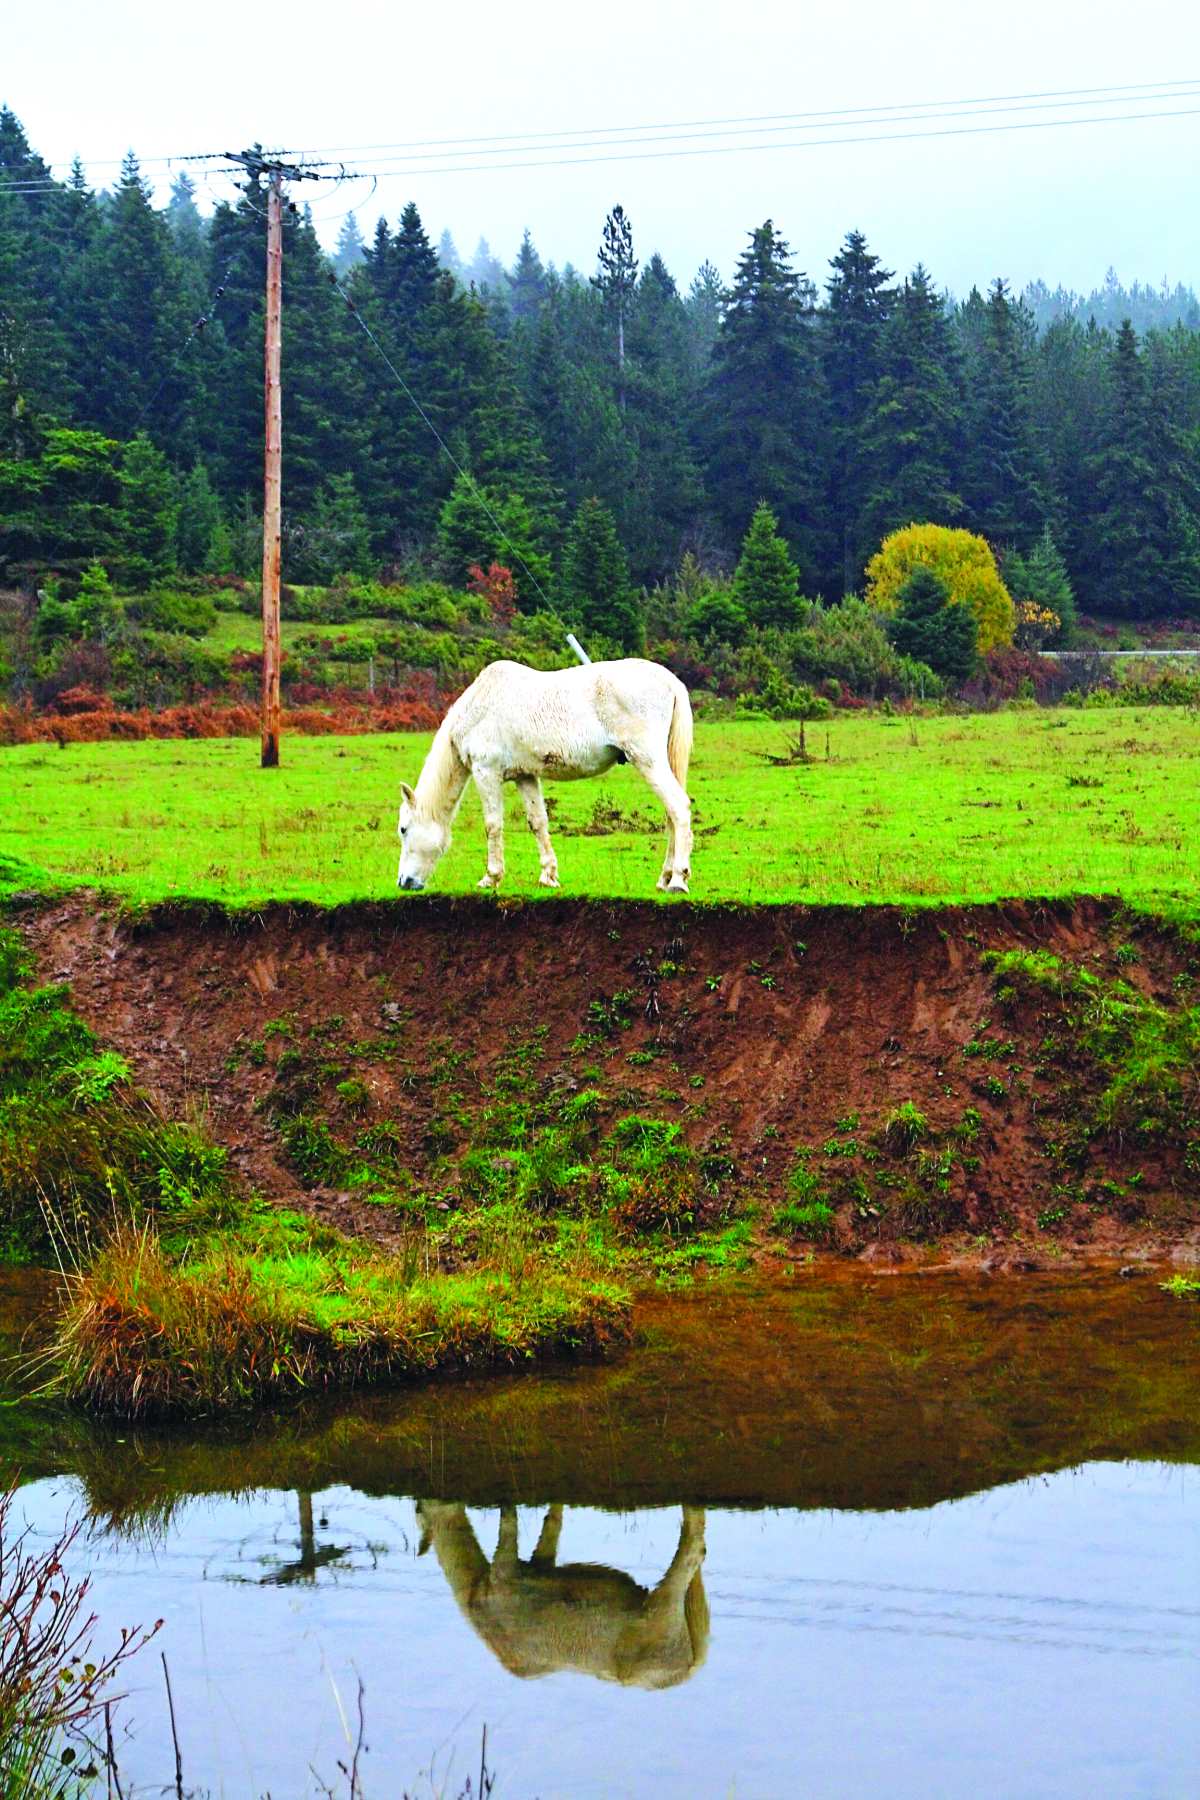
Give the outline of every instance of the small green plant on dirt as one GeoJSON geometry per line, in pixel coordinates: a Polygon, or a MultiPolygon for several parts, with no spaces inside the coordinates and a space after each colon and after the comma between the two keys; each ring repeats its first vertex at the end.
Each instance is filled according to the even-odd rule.
{"type": "Polygon", "coordinates": [[[605,1106],[605,1095],[599,1087],[587,1087],[580,1090],[564,1099],[559,1109],[561,1118],[569,1125],[578,1125],[595,1119],[605,1106]]]}
{"type": "Polygon", "coordinates": [[[366,1082],[358,1077],[350,1077],[337,1083],[336,1092],[345,1105],[353,1111],[363,1111],[369,1107],[371,1098],[370,1090],[366,1082]]]}
{"type": "Polygon", "coordinates": [[[851,1112],[836,1120],[834,1127],[834,1131],[840,1134],[847,1135],[854,1133],[858,1128],[860,1123],[860,1116],[858,1112],[851,1112]]]}
{"type": "Polygon", "coordinates": [[[964,1143],[973,1143],[978,1136],[982,1122],[982,1116],[976,1108],[966,1107],[961,1119],[955,1129],[955,1136],[964,1143]]]}
{"type": "Polygon", "coordinates": [[[826,1158],[845,1157],[852,1157],[859,1154],[860,1148],[858,1141],[852,1137],[843,1138],[831,1137],[822,1144],[822,1153],[826,1158]]]}
{"type": "Polygon", "coordinates": [[[1121,966],[1128,966],[1140,962],[1140,953],[1135,945],[1127,941],[1116,946],[1114,953],[1115,961],[1121,966]]]}
{"type": "Polygon", "coordinates": [[[830,1242],[835,1233],[836,1217],[833,1207],[823,1200],[814,1200],[803,1203],[786,1202],[775,1211],[773,1226],[777,1231],[819,1242],[830,1242]]]}
{"type": "Polygon", "coordinates": [[[880,1129],[880,1140],[884,1148],[895,1155],[907,1155],[915,1145],[929,1134],[929,1122],[926,1115],[910,1100],[906,1100],[891,1110],[885,1118],[880,1129]]]}
{"type": "Polygon", "coordinates": [[[1200,1300],[1200,1277],[1176,1273],[1160,1284],[1162,1290],[1176,1298],[1188,1300],[1200,1300]]]}

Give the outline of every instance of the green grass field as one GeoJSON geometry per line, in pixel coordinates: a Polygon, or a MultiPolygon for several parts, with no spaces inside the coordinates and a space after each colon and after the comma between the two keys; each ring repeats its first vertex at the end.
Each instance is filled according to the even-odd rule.
{"type": "MultiPolygon", "coordinates": [[[[935,902],[1105,892],[1143,903],[1192,903],[1200,880],[1195,811],[1200,782],[1200,718],[1178,708],[1109,711],[1029,710],[957,717],[903,718],[844,714],[808,727],[809,766],[776,768],[764,761],[796,728],[763,722],[699,725],[690,783],[697,814],[692,893],[696,901],[935,902]]],[[[332,902],[395,894],[397,789],[401,778],[414,781],[430,738],[406,737],[289,738],[279,771],[260,770],[257,743],[246,740],[24,746],[0,750],[0,856],[68,880],[94,883],[143,902],[184,894],[246,905],[290,897],[332,902]]],[[[633,772],[621,767],[602,780],[549,786],[564,895],[652,897],[662,852],[658,805],[633,772]]],[[[485,862],[478,802],[469,788],[450,853],[434,876],[433,892],[471,892],[485,862]]],[[[507,894],[537,895],[537,855],[513,795],[508,836],[507,894]]],[[[28,872],[8,870],[8,885],[29,886],[28,872]]]]}

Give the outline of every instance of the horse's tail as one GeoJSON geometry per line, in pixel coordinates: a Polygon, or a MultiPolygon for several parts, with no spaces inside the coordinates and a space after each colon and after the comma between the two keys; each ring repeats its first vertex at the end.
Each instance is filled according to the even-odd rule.
{"type": "Polygon", "coordinates": [[[667,752],[670,768],[677,781],[686,790],[688,769],[693,740],[693,715],[687,690],[682,683],[676,682],[674,700],[668,735],[667,752]]]}

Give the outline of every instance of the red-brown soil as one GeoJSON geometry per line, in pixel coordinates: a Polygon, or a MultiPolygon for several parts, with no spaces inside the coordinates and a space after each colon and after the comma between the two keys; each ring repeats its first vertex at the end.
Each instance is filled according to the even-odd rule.
{"type": "Polygon", "coordinates": [[[503,1061],[540,1031],[539,1053],[527,1061],[531,1096],[600,1087],[613,1117],[632,1111],[680,1120],[694,1147],[733,1165],[723,1196],[755,1204],[764,1227],[785,1195],[797,1143],[814,1147],[810,1166],[839,1193],[837,1246],[887,1263],[915,1256],[905,1225],[860,1214],[844,1198],[846,1180],[869,1165],[822,1152],[842,1132],[866,1147],[892,1107],[912,1100],[928,1118],[933,1140],[953,1132],[969,1106],[980,1114],[973,1169],[955,1160],[941,1246],[1015,1267],[1080,1255],[1193,1257],[1200,1240],[1200,1181],[1186,1176],[1179,1149],[1100,1142],[1063,1200],[1064,1175],[1045,1154],[1046,1121],[1059,1098],[1057,1073],[1037,1060],[1045,1022],[1027,1005],[1002,1026],[1013,1047],[1000,1099],[986,1091],[995,1067],[962,1056],[997,1004],[981,955],[989,948],[1043,948],[1167,999],[1191,952],[1169,933],[1121,919],[1103,902],[1024,904],[905,913],[895,909],[775,907],[747,910],[555,901],[521,904],[431,899],[329,909],[276,906],[254,915],[174,906],[135,920],[78,895],[22,915],[42,979],[69,981],[76,1008],[169,1110],[200,1109],[251,1185],[273,1200],[310,1207],[349,1229],[384,1238],[397,1229],[393,1209],[359,1203],[349,1191],[303,1187],[280,1142],[269,1105],[290,1063],[316,1069],[318,1112],[342,1144],[376,1122],[391,1121],[403,1166],[418,1183],[454,1197],[454,1169],[503,1061]],[[1140,960],[1122,967],[1114,950],[1134,932],[1140,960]],[[1094,1185],[1107,1176],[1124,1190],[1116,1201],[1094,1185]],[[362,1084],[350,1097],[336,1091],[348,1078],[362,1084]]]}

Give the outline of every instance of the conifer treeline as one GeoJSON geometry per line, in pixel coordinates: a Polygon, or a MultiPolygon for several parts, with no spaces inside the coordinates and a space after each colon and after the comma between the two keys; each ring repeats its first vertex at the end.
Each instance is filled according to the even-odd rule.
{"type": "MultiPolygon", "coordinates": [[[[487,280],[471,281],[444,234],[439,256],[412,204],[394,227],[382,220],[368,245],[347,220],[332,263],[305,212],[286,215],[284,381],[287,560],[293,579],[319,579],[349,543],[355,559],[393,561],[470,539],[471,497],[333,284],[334,264],[358,311],[456,459],[471,472],[531,567],[552,581],[561,569],[569,522],[586,500],[608,508],[637,583],[666,578],[689,548],[706,565],[729,568],[758,501],[774,509],[809,593],[832,599],[861,585],[863,566],[886,532],[915,520],[965,526],[1022,555],[1054,541],[1085,610],[1139,617],[1200,613],[1200,331],[1182,320],[1139,337],[1130,321],[1100,325],[1042,287],[1032,290],[1041,319],[1001,281],[955,305],[920,264],[898,280],[851,231],[818,290],[770,220],[753,230],[728,291],[707,262],[683,293],[658,254],[642,257],[634,222],[616,207],[605,225],[595,277],[544,266],[528,232],[508,273],[481,247],[487,280]]],[[[16,567],[110,555],[138,572],[251,562],[260,474],[264,195],[254,187],[204,220],[184,175],[160,212],[131,155],[112,194],[96,195],[78,165],[66,182],[19,191],[48,174],[12,112],[0,111],[0,555],[16,567]]],[[[1133,290],[1144,317],[1152,290],[1133,290]]]]}

